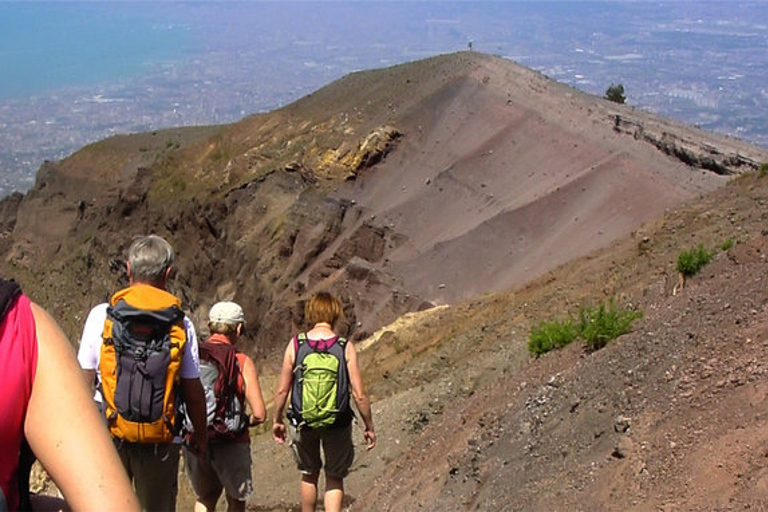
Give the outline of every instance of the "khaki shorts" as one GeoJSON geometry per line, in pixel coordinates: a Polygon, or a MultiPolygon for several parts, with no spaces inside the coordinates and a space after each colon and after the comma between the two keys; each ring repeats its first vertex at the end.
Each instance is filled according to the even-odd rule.
{"type": "Polygon", "coordinates": [[[352,424],[346,427],[335,429],[316,429],[304,428],[297,431],[292,425],[288,425],[291,441],[291,449],[298,468],[304,474],[317,474],[324,466],[326,475],[342,479],[347,476],[354,459],[354,446],[352,440],[352,424]],[[321,446],[325,463],[321,458],[321,446]]]}
{"type": "Polygon", "coordinates": [[[245,442],[224,442],[222,443],[209,443],[207,457],[201,459],[184,449],[185,468],[192,487],[198,498],[205,499],[218,498],[224,489],[229,498],[244,502],[253,490],[251,470],[251,455],[250,444],[245,442]]]}

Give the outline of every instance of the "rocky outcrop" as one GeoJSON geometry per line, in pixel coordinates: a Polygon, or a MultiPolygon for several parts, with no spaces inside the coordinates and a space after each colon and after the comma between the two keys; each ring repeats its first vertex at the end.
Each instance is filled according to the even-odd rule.
{"type": "Polygon", "coordinates": [[[733,146],[719,142],[709,141],[707,135],[703,134],[696,136],[671,132],[669,127],[660,126],[656,123],[645,122],[638,118],[620,114],[615,114],[615,128],[617,132],[630,135],[634,138],[647,142],[666,154],[675,158],[689,166],[713,172],[719,175],[734,175],[758,170],[762,163],[760,151],[752,150],[735,140],[733,146]]]}
{"type": "Polygon", "coordinates": [[[18,209],[24,196],[20,192],[15,192],[0,201],[0,239],[5,239],[9,237],[13,231],[16,221],[18,209]]]}

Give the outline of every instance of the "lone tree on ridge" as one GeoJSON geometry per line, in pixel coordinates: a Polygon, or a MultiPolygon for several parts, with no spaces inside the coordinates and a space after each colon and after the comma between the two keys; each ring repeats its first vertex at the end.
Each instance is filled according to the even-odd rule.
{"type": "Polygon", "coordinates": [[[615,85],[612,83],[606,90],[604,97],[609,100],[620,104],[624,104],[626,100],[625,92],[623,84],[619,84],[615,85]]]}

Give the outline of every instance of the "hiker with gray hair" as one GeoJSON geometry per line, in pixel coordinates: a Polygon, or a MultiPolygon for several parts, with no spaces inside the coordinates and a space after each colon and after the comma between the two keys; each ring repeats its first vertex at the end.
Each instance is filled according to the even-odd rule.
{"type": "Polygon", "coordinates": [[[245,320],[243,309],[237,303],[225,301],[214,304],[210,309],[208,325],[211,337],[200,344],[201,378],[206,395],[208,450],[207,455],[200,457],[184,456],[186,471],[197,498],[194,508],[195,512],[214,511],[221,492],[225,491],[228,512],[244,511],[246,500],[253,490],[251,467],[252,466],[249,428],[263,423],[266,417],[266,411],[259,383],[257,369],[252,359],[235,348],[236,341],[244,334],[245,320]],[[246,404],[250,409],[250,415],[247,411],[246,404]]]}
{"type": "Polygon", "coordinates": [[[187,440],[189,453],[204,456],[207,449],[207,437],[205,433],[205,396],[200,380],[197,338],[193,324],[181,309],[181,300],[166,290],[175,256],[172,245],[157,235],[135,237],[129,248],[126,268],[130,286],[115,293],[108,302],[95,306],[89,314],[84,328],[78,353],[78,359],[89,384],[96,382],[102,399],[102,413],[127,474],[133,485],[143,510],[175,510],[178,485],[177,478],[181,444],[179,414],[182,400],[196,430],[187,440]]]}

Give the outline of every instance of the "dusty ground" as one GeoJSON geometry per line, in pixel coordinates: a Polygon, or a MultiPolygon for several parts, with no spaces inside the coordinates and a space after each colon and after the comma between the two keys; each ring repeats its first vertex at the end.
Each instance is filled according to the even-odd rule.
{"type": "MultiPolygon", "coordinates": [[[[752,177],[738,179],[726,188],[670,213],[607,249],[552,272],[529,286],[455,307],[438,309],[401,320],[361,347],[371,389],[380,440],[375,450],[360,457],[347,483],[351,510],[768,510],[768,390],[766,352],[768,348],[768,237],[763,228],[768,211],[768,180],[752,177]],[[645,312],[633,331],[597,353],[588,353],[578,344],[529,362],[525,348],[529,326],[541,319],[559,318],[609,297],[617,297],[645,312]],[[677,278],[674,268],[678,252],[701,243],[714,249],[730,238],[739,243],[726,252],[719,251],[714,260],[679,293],[671,294],[677,278]]],[[[253,510],[292,510],[296,503],[296,479],[287,451],[277,449],[266,436],[257,436],[254,445],[258,493],[249,504],[253,510]]]]}

